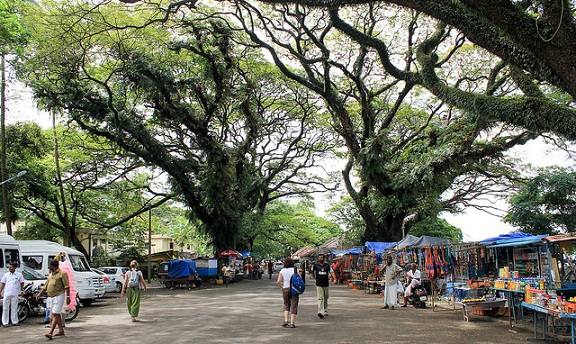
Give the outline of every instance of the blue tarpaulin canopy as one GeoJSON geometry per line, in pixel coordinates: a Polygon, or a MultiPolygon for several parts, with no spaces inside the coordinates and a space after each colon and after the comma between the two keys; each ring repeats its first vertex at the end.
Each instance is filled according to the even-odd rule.
{"type": "Polygon", "coordinates": [[[363,248],[361,247],[356,247],[352,248],[343,250],[330,250],[330,254],[335,256],[338,257],[344,256],[344,255],[348,254],[355,255],[359,255],[361,252],[362,254],[363,248]]]}
{"type": "Polygon", "coordinates": [[[390,248],[396,244],[396,242],[372,242],[368,241],[364,243],[364,247],[368,250],[366,251],[373,251],[376,253],[382,253],[392,249],[390,248]]]}
{"type": "Polygon", "coordinates": [[[541,239],[546,237],[549,235],[536,235],[532,236],[529,236],[497,241],[497,243],[486,247],[488,248],[507,247],[514,246],[520,246],[534,244],[543,244],[541,239]]]}
{"type": "Polygon", "coordinates": [[[499,236],[485,239],[481,241],[480,240],[480,244],[496,244],[504,242],[513,239],[518,239],[530,237],[533,235],[521,232],[512,232],[514,233],[503,234],[499,236]]]}
{"type": "Polygon", "coordinates": [[[168,277],[172,279],[177,278],[186,277],[192,275],[196,270],[196,262],[193,260],[171,260],[168,265],[168,277]]]}

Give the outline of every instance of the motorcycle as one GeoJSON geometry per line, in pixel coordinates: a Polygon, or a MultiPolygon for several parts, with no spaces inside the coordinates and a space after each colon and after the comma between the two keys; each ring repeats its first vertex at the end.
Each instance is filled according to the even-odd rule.
{"type": "Polygon", "coordinates": [[[426,308],[426,304],[428,293],[426,289],[420,284],[420,285],[415,286],[413,289],[412,296],[411,294],[408,298],[408,302],[414,306],[416,308],[422,308],[422,309],[426,308]]]}
{"type": "MultiPolygon", "coordinates": [[[[46,311],[46,301],[47,297],[45,293],[37,300],[36,298],[41,288],[30,283],[25,285],[22,296],[19,297],[18,306],[18,316],[19,322],[24,321],[28,316],[35,315],[39,315],[44,316],[46,311]]],[[[80,304],[77,298],[77,305],[74,310],[63,311],[63,314],[65,321],[71,321],[75,319],[79,312],[80,304]]]]}

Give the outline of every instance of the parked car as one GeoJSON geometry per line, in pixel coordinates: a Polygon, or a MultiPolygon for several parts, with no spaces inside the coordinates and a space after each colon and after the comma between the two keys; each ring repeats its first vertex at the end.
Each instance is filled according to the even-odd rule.
{"type": "Polygon", "coordinates": [[[115,278],[107,274],[100,270],[95,268],[91,268],[92,271],[102,276],[105,289],[105,292],[108,293],[115,292],[116,287],[115,278]]]}
{"type": "Polygon", "coordinates": [[[120,292],[122,288],[122,285],[124,281],[124,279],[125,273],[130,269],[127,267],[99,267],[98,269],[106,274],[110,277],[114,278],[115,283],[115,287],[114,291],[116,292],[120,292]]]}
{"type": "Polygon", "coordinates": [[[284,268],[284,263],[282,262],[275,262],[274,267],[274,272],[277,273],[283,268],[284,268]]]}

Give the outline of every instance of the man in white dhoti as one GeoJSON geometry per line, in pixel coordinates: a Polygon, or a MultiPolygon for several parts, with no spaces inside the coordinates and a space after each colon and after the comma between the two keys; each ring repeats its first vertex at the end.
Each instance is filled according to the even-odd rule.
{"type": "Polygon", "coordinates": [[[392,256],[388,256],[386,262],[386,266],[384,267],[385,283],[385,293],[384,302],[385,306],[381,308],[390,308],[392,311],[398,303],[397,287],[398,281],[398,276],[404,271],[401,267],[394,263],[393,264],[392,256]]]}

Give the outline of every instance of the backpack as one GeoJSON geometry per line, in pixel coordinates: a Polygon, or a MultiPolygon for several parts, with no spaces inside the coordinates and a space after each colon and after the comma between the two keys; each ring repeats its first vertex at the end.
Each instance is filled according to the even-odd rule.
{"type": "Polygon", "coordinates": [[[305,290],[305,283],[303,279],[298,273],[296,267],[294,269],[294,273],[291,278],[290,282],[291,288],[291,294],[294,295],[298,295],[302,294],[305,290]]]}
{"type": "Polygon", "coordinates": [[[139,271],[135,271],[131,270],[130,273],[128,282],[127,287],[132,288],[136,288],[140,286],[140,284],[139,271]]]}

